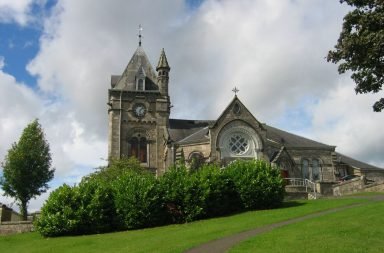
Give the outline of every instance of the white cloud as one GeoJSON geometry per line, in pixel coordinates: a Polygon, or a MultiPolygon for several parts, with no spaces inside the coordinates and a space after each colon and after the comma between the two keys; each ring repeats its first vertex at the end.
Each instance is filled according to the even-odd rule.
{"type": "Polygon", "coordinates": [[[30,10],[31,4],[35,1],[33,0],[0,0],[0,22],[8,23],[13,22],[15,22],[21,25],[26,25],[31,18],[30,15],[30,10]]]}
{"type": "Polygon", "coordinates": [[[384,147],[384,133],[382,130],[382,122],[384,122],[384,113],[373,113],[371,105],[380,98],[378,94],[355,95],[354,90],[354,84],[349,80],[341,79],[341,82],[325,97],[317,104],[314,105],[312,110],[313,120],[313,132],[316,137],[330,144],[337,145],[340,151],[356,159],[363,159],[364,161],[384,167],[383,153],[384,147]]]}
{"type": "MultiPolygon", "coordinates": [[[[51,149],[53,165],[56,169],[55,174],[55,179],[51,186],[55,187],[64,182],[71,184],[79,182],[82,176],[90,172],[91,169],[106,163],[99,158],[105,156],[107,152],[107,143],[106,139],[102,141],[91,135],[84,137],[84,130],[83,123],[79,123],[73,118],[73,114],[67,104],[58,99],[51,101],[39,94],[34,90],[22,83],[17,82],[15,78],[4,71],[0,68],[0,94],[2,94],[2,99],[0,99],[0,162],[4,159],[8,150],[13,142],[17,142],[23,130],[34,118],[38,118],[42,126],[51,149]]],[[[0,202],[8,204],[14,201],[9,198],[5,198],[0,196],[0,202]]],[[[34,203],[40,203],[48,195],[44,195],[36,200],[31,200],[31,205],[34,203]]],[[[6,65],[4,57],[0,57],[0,66],[6,65]]]]}

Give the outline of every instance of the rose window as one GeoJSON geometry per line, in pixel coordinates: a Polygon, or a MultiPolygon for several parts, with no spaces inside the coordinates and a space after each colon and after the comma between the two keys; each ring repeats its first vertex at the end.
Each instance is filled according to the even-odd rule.
{"type": "Polygon", "coordinates": [[[248,151],[249,145],[248,139],[242,135],[237,133],[237,134],[232,135],[229,139],[229,148],[230,152],[236,155],[242,155],[248,151]]]}

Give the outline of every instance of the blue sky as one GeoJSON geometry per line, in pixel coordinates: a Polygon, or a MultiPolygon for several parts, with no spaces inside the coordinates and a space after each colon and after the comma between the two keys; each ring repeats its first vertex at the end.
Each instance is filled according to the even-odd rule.
{"type": "Polygon", "coordinates": [[[41,37],[43,30],[42,23],[44,15],[48,15],[52,7],[54,7],[57,1],[55,0],[47,0],[49,1],[36,3],[32,1],[29,5],[27,13],[34,19],[27,24],[21,24],[11,20],[0,22],[0,34],[4,36],[0,36],[0,55],[6,59],[6,63],[2,70],[14,76],[18,82],[21,82],[31,87],[36,87],[36,77],[32,76],[26,69],[28,62],[34,58],[38,52],[39,48],[39,38],[41,37]]]}
{"type": "MultiPolygon", "coordinates": [[[[216,119],[233,98],[232,88],[236,85],[240,90],[238,96],[259,121],[325,143],[337,146],[337,151],[358,159],[383,167],[384,134],[381,129],[384,114],[372,113],[371,104],[383,94],[354,95],[354,85],[348,75],[338,75],[336,66],[325,61],[325,56],[335,43],[340,32],[342,20],[348,9],[337,1],[309,0],[200,0],[128,1],[124,0],[100,1],[5,0],[0,3],[0,121],[0,161],[4,157],[12,142],[17,141],[23,128],[34,118],[39,118],[51,147],[53,162],[56,169],[55,180],[51,183],[52,189],[63,183],[74,184],[94,168],[104,164],[107,153],[107,112],[106,103],[110,74],[121,74],[137,46],[137,30],[140,23],[143,27],[143,47],[152,63],[156,65],[161,48],[165,49],[171,68],[170,93],[173,106],[171,118],[216,119]]],[[[47,195],[31,202],[31,209],[38,209],[47,195]]],[[[0,197],[0,202],[12,201],[0,197]]]]}

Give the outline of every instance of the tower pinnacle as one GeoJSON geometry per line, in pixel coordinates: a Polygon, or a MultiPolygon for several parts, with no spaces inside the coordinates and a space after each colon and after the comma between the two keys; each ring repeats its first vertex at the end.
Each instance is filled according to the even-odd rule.
{"type": "Polygon", "coordinates": [[[167,60],[167,58],[165,54],[164,47],[161,51],[161,53],[158,64],[156,68],[156,72],[157,71],[160,69],[167,69],[169,72],[170,68],[167,60]]]}

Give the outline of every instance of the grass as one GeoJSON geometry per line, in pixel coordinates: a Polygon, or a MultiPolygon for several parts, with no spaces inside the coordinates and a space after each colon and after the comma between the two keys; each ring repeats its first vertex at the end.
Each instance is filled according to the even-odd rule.
{"type": "Polygon", "coordinates": [[[100,252],[181,252],[187,249],[212,240],[254,228],[328,209],[366,201],[366,199],[352,198],[350,199],[338,199],[289,202],[285,203],[283,208],[271,210],[256,211],[248,212],[231,216],[200,221],[185,224],[123,232],[98,235],[80,236],[52,238],[43,238],[37,233],[30,233],[8,236],[0,236],[1,253],[12,252],[26,252],[30,253],[37,252],[74,252],[72,253],[100,252]]]}
{"type": "Polygon", "coordinates": [[[251,252],[255,253],[260,252],[267,253],[272,252],[277,253],[282,252],[286,253],[307,252],[315,253],[319,252],[358,253],[365,253],[384,252],[384,242],[383,244],[384,232],[383,228],[384,222],[384,202],[380,201],[349,209],[309,220],[305,222],[298,223],[279,228],[268,233],[259,235],[235,246],[230,252],[232,253],[241,252],[251,252]]]}

